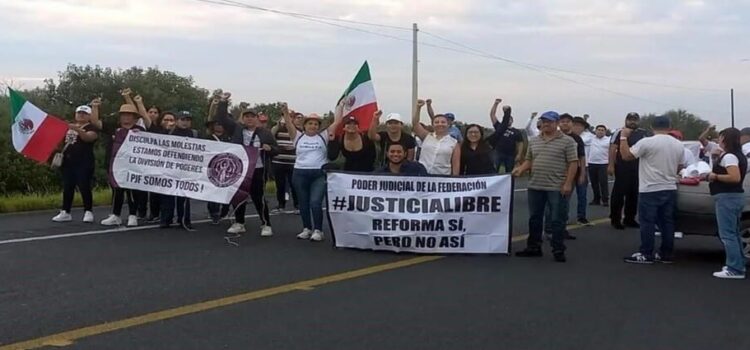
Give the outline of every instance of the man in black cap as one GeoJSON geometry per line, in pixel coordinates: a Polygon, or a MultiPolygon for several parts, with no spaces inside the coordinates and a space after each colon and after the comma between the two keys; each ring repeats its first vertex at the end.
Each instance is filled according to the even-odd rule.
{"type": "MultiPolygon", "coordinates": [[[[674,236],[674,213],[677,194],[677,174],[684,165],[684,147],[680,141],[668,134],[671,127],[669,118],[665,116],[659,116],[654,118],[652,125],[654,136],[644,138],[636,143],[632,147],[626,142],[620,142],[620,155],[624,161],[640,159],[638,167],[638,191],[639,197],[638,214],[641,225],[640,229],[641,243],[639,251],[625,258],[626,263],[651,264],[655,262],[672,263],[674,236]],[[654,253],[656,224],[661,231],[661,245],[659,253],[654,253]]],[[[631,134],[634,130],[630,128],[623,128],[620,133],[619,140],[628,142],[631,134]]]]}
{"type": "Polygon", "coordinates": [[[625,229],[626,226],[636,228],[640,227],[638,223],[635,219],[638,207],[638,159],[624,160],[620,153],[620,147],[621,141],[626,141],[630,148],[640,140],[650,135],[646,130],[639,128],[639,124],[640,118],[638,113],[632,112],[626,116],[624,128],[614,133],[611,139],[608,173],[610,176],[614,175],[615,181],[610,199],[611,203],[610,219],[613,227],[620,230],[625,229]],[[626,140],[622,140],[622,136],[623,130],[628,130],[626,140]],[[624,221],[622,215],[623,209],[624,205],[624,221]]]}

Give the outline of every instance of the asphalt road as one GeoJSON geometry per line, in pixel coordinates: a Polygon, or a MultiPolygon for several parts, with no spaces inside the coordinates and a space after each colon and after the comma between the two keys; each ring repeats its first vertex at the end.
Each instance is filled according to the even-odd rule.
{"type": "MultiPolygon", "coordinates": [[[[718,240],[711,237],[688,237],[678,241],[675,265],[633,266],[621,261],[639,246],[637,230],[615,231],[605,222],[573,231],[580,239],[568,242],[568,263],[553,263],[550,254],[534,260],[503,256],[429,256],[335,249],[329,244],[295,240],[300,224],[297,216],[285,214],[272,217],[276,236],[264,239],[257,235],[257,219],[248,219],[248,233],[236,248],[225,243],[222,237],[227,225],[196,224],[197,232],[151,228],[112,230],[97,225],[77,223],[52,224],[53,211],[0,216],[0,350],[13,348],[19,342],[29,341],[19,347],[61,346],[72,349],[383,349],[406,348],[429,349],[500,348],[523,349],[663,349],[750,348],[746,325],[750,318],[750,281],[724,281],[710,277],[723,264],[723,250],[718,240]]],[[[527,198],[520,182],[515,194],[514,214],[515,249],[524,248],[523,235],[527,229],[527,198]]],[[[589,219],[606,217],[606,208],[590,207],[589,219]]],[[[204,205],[195,204],[195,220],[205,219],[204,205]]],[[[104,218],[107,208],[97,208],[97,219],[104,218]]]]}

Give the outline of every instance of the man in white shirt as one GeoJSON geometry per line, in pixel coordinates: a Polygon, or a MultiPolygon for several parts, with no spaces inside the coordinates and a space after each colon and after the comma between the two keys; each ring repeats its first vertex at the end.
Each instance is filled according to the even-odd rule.
{"type": "MultiPolygon", "coordinates": [[[[670,128],[670,118],[663,116],[654,117],[652,125],[655,135],[640,140],[631,147],[625,142],[620,142],[620,152],[624,160],[639,159],[638,173],[639,179],[639,192],[638,215],[640,223],[641,245],[639,251],[625,258],[625,263],[652,264],[656,262],[668,263],[672,262],[672,258],[674,239],[674,212],[677,193],[677,174],[682,165],[684,150],[682,143],[673,137],[668,135],[670,128]],[[654,254],[655,228],[657,223],[662,232],[662,242],[659,253],[654,254]]],[[[629,128],[623,128],[620,137],[625,141],[633,130],[629,128]]]]}
{"type": "Polygon", "coordinates": [[[606,126],[602,125],[598,125],[595,129],[595,135],[591,140],[589,151],[587,154],[587,160],[589,176],[594,197],[589,205],[602,205],[606,207],[609,205],[609,193],[607,169],[609,162],[609,149],[610,139],[606,136],[607,130],[606,126]]]}

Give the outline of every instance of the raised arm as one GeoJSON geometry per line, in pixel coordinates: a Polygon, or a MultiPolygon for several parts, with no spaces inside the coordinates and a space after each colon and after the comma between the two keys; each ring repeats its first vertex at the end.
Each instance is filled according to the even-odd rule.
{"type": "Polygon", "coordinates": [[[491,122],[493,126],[498,122],[496,115],[497,109],[498,107],[502,101],[502,99],[498,98],[496,98],[491,108],[490,114],[491,122]]]}
{"type": "Polygon", "coordinates": [[[538,113],[537,112],[533,112],[527,124],[525,129],[527,134],[527,137],[530,138],[539,135],[539,131],[534,123],[536,119],[536,117],[538,113]]]}
{"type": "Polygon", "coordinates": [[[699,140],[703,147],[705,147],[708,143],[708,134],[714,131],[716,127],[715,125],[710,125],[709,127],[702,132],[699,136],[699,140]]]}
{"type": "Polygon", "coordinates": [[[152,122],[144,105],[142,97],[140,95],[136,95],[134,98],[135,103],[138,110],[144,122],[144,125],[146,129],[150,128],[152,122]]]}
{"type": "Polygon", "coordinates": [[[423,140],[425,139],[429,132],[420,124],[420,120],[421,108],[425,105],[425,101],[421,100],[417,100],[417,107],[415,113],[412,117],[412,129],[417,137],[423,140]]]}
{"type": "Polygon", "coordinates": [[[508,128],[510,123],[511,113],[511,107],[506,105],[502,107],[503,113],[503,118],[501,122],[497,124],[496,117],[492,127],[494,128],[496,133],[500,136],[504,135],[508,128]]]}
{"type": "Polygon", "coordinates": [[[95,126],[98,130],[102,130],[102,123],[99,117],[99,111],[101,103],[101,98],[98,97],[91,101],[92,114],[91,112],[91,114],[90,123],[95,126]]]}
{"type": "Polygon", "coordinates": [[[378,127],[380,123],[380,118],[382,115],[382,110],[377,110],[373,115],[373,121],[372,121],[368,130],[368,138],[373,141],[376,142],[380,142],[381,138],[377,131],[378,127]]]}
{"type": "Polygon", "coordinates": [[[215,120],[219,102],[220,102],[220,98],[216,96],[214,96],[211,101],[211,104],[209,108],[208,119],[208,121],[212,121],[215,120]]]}
{"type": "Polygon", "coordinates": [[[328,132],[329,140],[335,140],[336,131],[343,118],[344,103],[343,99],[336,107],[334,114],[334,120],[332,124],[327,128],[328,132]]]}
{"type": "Polygon", "coordinates": [[[236,124],[235,120],[234,120],[229,112],[229,98],[231,97],[231,93],[225,92],[218,103],[216,109],[216,121],[220,124],[227,130],[233,130],[236,124]]]}
{"type": "Polygon", "coordinates": [[[428,115],[429,115],[431,121],[435,116],[435,113],[433,108],[432,105],[432,100],[428,98],[425,102],[427,106],[428,115]]]}
{"type": "Polygon", "coordinates": [[[132,90],[130,88],[126,88],[121,91],[121,95],[122,95],[124,99],[126,104],[133,105],[131,106],[137,107],[130,95],[132,94],[132,90]]]}
{"type": "Polygon", "coordinates": [[[297,129],[293,122],[287,103],[282,103],[281,106],[282,112],[282,116],[284,119],[287,126],[287,131],[289,135],[290,139],[294,141],[296,139],[297,129]]]}

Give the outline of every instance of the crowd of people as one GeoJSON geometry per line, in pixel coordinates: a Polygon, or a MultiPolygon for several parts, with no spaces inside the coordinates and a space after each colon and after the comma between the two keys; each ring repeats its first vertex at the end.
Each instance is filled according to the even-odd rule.
{"type": "MultiPolygon", "coordinates": [[[[62,150],[63,208],[53,221],[72,221],[71,209],[75,188],[81,193],[84,205],[84,222],[93,222],[91,185],[94,171],[94,143],[100,138],[106,139],[106,163],[113,155],[112,138],[119,129],[130,129],[253,146],[259,150],[251,185],[250,198],[257,212],[261,236],[273,236],[271,213],[295,213],[301,217],[302,229],[297,238],[324,241],[323,214],[327,170],[337,167],[332,161],[343,157],[343,163],[338,168],[345,171],[413,176],[487,176],[504,172],[517,177],[528,175],[529,235],[526,249],[515,253],[520,257],[540,257],[545,234],[551,243],[554,261],[566,262],[565,239],[576,239],[567,229],[570,198],[577,197],[576,220],[581,225],[591,225],[587,218],[587,206],[609,207],[611,224],[615,229],[640,228],[642,246],[624,261],[634,263],[672,263],[674,234],[674,213],[679,170],[703,157],[710,158],[713,168],[707,179],[716,202],[718,230],[726,249],[726,267],[713,275],[724,278],[745,278],[745,265],[739,233],[739,221],[744,202],[742,183],[748,170],[747,159],[750,155],[750,128],[721,130],[718,143],[707,141],[708,129],[700,138],[705,153],[696,157],[682,145],[682,132],[671,128],[670,119],[662,116],[654,118],[650,130],[641,129],[638,113],[626,114],[624,126],[612,132],[606,125],[589,125],[589,115],[578,116],[550,111],[541,114],[533,113],[524,130],[513,128],[512,108],[496,98],[488,115],[494,131],[488,136],[485,128],[477,123],[459,127],[454,113],[436,113],[431,100],[418,100],[416,111],[411,117],[412,133],[406,132],[403,119],[399,113],[388,113],[382,126],[382,111],[374,112],[369,128],[360,127],[361,119],[345,114],[343,104],[337,105],[332,123],[327,126],[318,114],[303,114],[283,106],[281,119],[273,126],[263,112],[243,107],[237,119],[229,113],[231,93],[212,98],[204,133],[193,127],[191,113],[162,111],[156,106],[146,108],[142,98],[125,88],[116,126],[103,122],[99,117],[100,99],[77,108],[62,150]],[[271,209],[265,196],[266,181],[275,179],[277,207],[271,209]],[[655,233],[658,226],[662,238],[660,250],[655,252],[655,233]],[[421,123],[422,109],[426,106],[430,120],[429,125],[421,123]],[[593,193],[591,201],[587,200],[589,183],[593,193]],[[614,184],[610,193],[610,176],[614,176],[614,184]],[[290,197],[294,209],[286,210],[290,197]]],[[[111,214],[100,222],[106,226],[137,226],[141,220],[167,228],[173,225],[192,231],[190,199],[114,187],[111,214]],[[129,211],[127,219],[123,221],[122,208],[127,201],[129,211]]],[[[234,213],[227,235],[235,237],[246,232],[246,203],[233,208],[225,204],[207,203],[213,225],[234,213]]]]}

